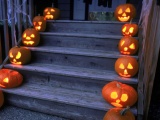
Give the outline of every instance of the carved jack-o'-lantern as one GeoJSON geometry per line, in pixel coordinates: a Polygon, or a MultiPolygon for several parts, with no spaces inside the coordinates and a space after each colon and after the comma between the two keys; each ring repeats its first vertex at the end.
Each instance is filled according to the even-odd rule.
{"type": "Polygon", "coordinates": [[[22,43],[26,46],[37,46],[39,44],[40,40],[40,35],[38,31],[37,31],[33,28],[29,28],[25,30],[22,35],[22,43]]]}
{"type": "Polygon", "coordinates": [[[138,25],[136,24],[124,24],[122,27],[122,34],[125,36],[135,36],[137,34],[138,30],[138,25]]]}
{"type": "Polygon", "coordinates": [[[131,20],[132,19],[136,16],[136,11],[135,7],[131,4],[122,4],[120,5],[116,8],[116,9],[114,13],[116,19],[122,22],[126,22],[131,20]]]}
{"type": "Polygon", "coordinates": [[[125,108],[111,108],[105,115],[103,119],[104,120],[135,120],[135,116],[134,115],[129,109],[129,107],[125,108]]]}
{"type": "Polygon", "coordinates": [[[35,16],[33,20],[33,22],[34,28],[38,31],[43,32],[41,31],[45,31],[46,27],[46,21],[44,17],[39,15],[40,16],[35,16]]]}
{"type": "Polygon", "coordinates": [[[18,72],[13,70],[7,69],[1,69],[0,72],[0,87],[7,88],[11,88],[19,86],[21,84],[23,80],[23,76],[18,72]]]}
{"type": "Polygon", "coordinates": [[[4,103],[4,96],[2,90],[0,90],[0,106],[1,108],[4,103]]]}
{"type": "Polygon", "coordinates": [[[28,48],[24,47],[20,47],[16,46],[16,47],[11,48],[9,52],[9,59],[12,64],[19,64],[17,65],[25,64],[29,63],[31,58],[31,52],[28,48]]]}
{"type": "Polygon", "coordinates": [[[119,75],[123,77],[133,77],[138,71],[138,63],[136,59],[132,57],[128,56],[124,56],[126,57],[121,57],[116,60],[115,65],[115,70],[117,73],[119,75]]]}
{"type": "Polygon", "coordinates": [[[124,38],[123,36],[119,42],[118,47],[121,54],[130,55],[132,55],[136,53],[138,49],[138,40],[135,39],[135,38],[127,36],[124,36],[124,38]]]}
{"type": "Polygon", "coordinates": [[[49,19],[53,20],[57,20],[59,18],[60,14],[60,10],[58,8],[48,7],[44,9],[43,14],[46,20],[47,18],[49,21],[49,19]]]}
{"type": "Polygon", "coordinates": [[[114,106],[119,107],[124,107],[131,106],[135,104],[137,100],[137,94],[136,90],[132,87],[128,85],[124,84],[121,83],[116,81],[113,81],[109,83],[104,86],[102,90],[102,95],[105,100],[114,106]]]}

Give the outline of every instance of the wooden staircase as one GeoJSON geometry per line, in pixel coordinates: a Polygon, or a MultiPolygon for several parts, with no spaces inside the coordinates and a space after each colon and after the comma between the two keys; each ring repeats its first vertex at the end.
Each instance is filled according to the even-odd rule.
{"type": "MultiPolygon", "coordinates": [[[[12,105],[48,114],[55,115],[75,120],[102,120],[105,114],[109,109],[113,107],[102,98],[101,91],[103,86],[109,82],[115,80],[131,85],[137,89],[138,83],[137,76],[133,78],[123,78],[117,75],[114,70],[114,66],[116,59],[125,55],[121,55],[118,50],[118,43],[122,36],[121,33],[121,27],[125,23],[105,21],[107,22],[93,21],[77,21],[60,20],[56,21],[47,21],[47,27],[46,31],[40,33],[41,41],[38,47],[28,47],[32,53],[32,59],[29,64],[20,66],[20,65],[7,64],[3,67],[16,70],[20,72],[24,77],[24,82],[22,86],[17,88],[9,89],[2,89],[6,94],[6,98],[8,102],[12,105]]],[[[131,109],[134,114],[137,115],[137,105],[134,105],[131,109]]],[[[137,59],[138,59],[138,56],[132,56],[137,59]]]]}

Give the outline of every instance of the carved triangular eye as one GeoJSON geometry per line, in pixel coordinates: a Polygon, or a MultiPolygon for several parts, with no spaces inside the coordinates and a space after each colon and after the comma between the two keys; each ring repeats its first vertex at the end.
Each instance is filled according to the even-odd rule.
{"type": "Polygon", "coordinates": [[[117,92],[112,92],[110,96],[112,99],[117,99],[118,97],[118,96],[117,92]]]}
{"type": "Polygon", "coordinates": [[[8,77],[6,78],[5,79],[4,77],[3,82],[8,83],[9,83],[9,81],[8,77]]]}
{"type": "Polygon", "coordinates": [[[121,8],[118,12],[118,14],[123,14],[121,13],[123,12],[121,8]]]}
{"type": "Polygon", "coordinates": [[[42,25],[42,22],[38,22],[39,25],[42,25]]]}
{"type": "Polygon", "coordinates": [[[126,25],[122,30],[122,32],[125,32],[126,30],[126,25]]]}
{"type": "Polygon", "coordinates": [[[128,95],[126,94],[122,94],[121,99],[121,101],[126,102],[128,99],[128,95]]]}
{"type": "Polygon", "coordinates": [[[49,9],[45,9],[45,12],[49,11],[47,10],[49,9]]]}
{"type": "Polygon", "coordinates": [[[33,22],[34,25],[36,25],[36,22],[33,22]]]}
{"type": "Polygon", "coordinates": [[[23,36],[23,38],[26,38],[26,32],[23,36]]]}
{"type": "Polygon", "coordinates": [[[129,30],[130,33],[133,33],[134,29],[132,26],[129,30]]]}
{"type": "Polygon", "coordinates": [[[32,33],[30,37],[34,38],[36,36],[33,34],[32,33]]]}
{"type": "Polygon", "coordinates": [[[56,10],[52,9],[51,8],[51,12],[54,12],[56,10]]]}
{"type": "Polygon", "coordinates": [[[9,54],[9,55],[12,59],[13,57],[13,55],[11,51],[9,54]]]}
{"type": "Polygon", "coordinates": [[[121,63],[119,67],[120,69],[124,69],[125,68],[123,64],[121,63]]]}
{"type": "Polygon", "coordinates": [[[133,43],[128,47],[131,49],[135,49],[135,44],[133,43]]]}
{"type": "Polygon", "coordinates": [[[127,67],[129,69],[133,69],[133,67],[130,62],[127,67]]]}
{"type": "Polygon", "coordinates": [[[16,59],[19,59],[21,57],[21,53],[19,51],[17,55],[16,54],[16,59]]]}
{"type": "Polygon", "coordinates": [[[129,12],[130,12],[130,8],[128,8],[124,11],[129,12]]]}
{"type": "Polygon", "coordinates": [[[123,46],[125,42],[124,39],[121,43],[121,46],[123,46]]]}

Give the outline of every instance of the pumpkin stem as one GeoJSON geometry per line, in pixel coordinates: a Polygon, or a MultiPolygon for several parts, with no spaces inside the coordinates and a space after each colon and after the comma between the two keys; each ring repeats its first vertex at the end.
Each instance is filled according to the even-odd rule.
{"type": "Polygon", "coordinates": [[[121,88],[121,86],[117,81],[117,84],[116,84],[118,88],[121,88]]]}
{"type": "Polygon", "coordinates": [[[52,3],[52,7],[54,7],[54,3],[52,3]]]}
{"type": "Polygon", "coordinates": [[[129,24],[133,24],[132,23],[133,18],[131,19],[129,24]]]}
{"type": "Polygon", "coordinates": [[[128,105],[127,107],[120,111],[120,115],[124,116],[126,113],[130,108],[128,105]]]}

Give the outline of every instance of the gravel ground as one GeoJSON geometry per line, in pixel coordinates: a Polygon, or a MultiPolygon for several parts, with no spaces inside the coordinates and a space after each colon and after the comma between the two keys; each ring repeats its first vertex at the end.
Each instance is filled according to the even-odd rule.
{"type": "Polygon", "coordinates": [[[55,116],[53,116],[45,114],[32,111],[28,110],[26,110],[19,108],[11,106],[4,106],[4,107],[0,109],[0,120],[69,120],[67,119],[62,118],[55,116]]]}

